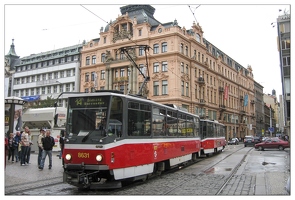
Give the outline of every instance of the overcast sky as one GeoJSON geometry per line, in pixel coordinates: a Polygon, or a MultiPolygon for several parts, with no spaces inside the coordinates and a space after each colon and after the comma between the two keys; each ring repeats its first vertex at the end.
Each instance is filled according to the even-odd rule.
{"type": "MultiPolygon", "coordinates": [[[[160,23],[165,23],[177,20],[179,25],[187,29],[191,28],[193,21],[197,21],[203,29],[205,38],[222,51],[244,67],[251,65],[253,70],[255,80],[264,86],[264,93],[270,94],[274,88],[279,96],[282,92],[279,62],[279,53],[277,49],[277,26],[273,27],[271,23],[276,21],[277,17],[287,10],[290,14],[290,1],[267,1],[273,4],[264,4],[260,1],[244,1],[249,3],[244,5],[222,4],[193,4],[189,1],[184,5],[169,4],[159,5],[153,4],[152,1],[140,3],[150,3],[156,10],[154,16],[160,23]]],[[[8,5],[4,5],[4,33],[5,55],[8,53],[13,39],[14,39],[15,49],[18,56],[23,57],[31,54],[44,52],[73,45],[99,37],[100,28],[105,27],[110,20],[114,21],[120,13],[120,7],[132,2],[127,2],[121,5],[112,5],[98,4],[102,1],[73,1],[69,2],[65,1],[63,5],[57,5],[55,1],[47,1],[51,4],[44,5],[28,4],[8,5]]],[[[15,1],[9,1],[10,4],[15,1]]],[[[64,1],[56,1],[60,3],[64,1]]]]}

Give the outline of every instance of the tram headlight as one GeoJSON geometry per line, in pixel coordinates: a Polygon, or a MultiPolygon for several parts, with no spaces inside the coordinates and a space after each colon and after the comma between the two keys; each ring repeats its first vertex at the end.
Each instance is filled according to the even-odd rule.
{"type": "Polygon", "coordinates": [[[96,156],[96,160],[99,162],[102,161],[103,157],[100,153],[99,155],[96,156]]]}
{"type": "Polygon", "coordinates": [[[72,158],[71,154],[66,154],[65,159],[68,161],[70,161],[72,158]]]}

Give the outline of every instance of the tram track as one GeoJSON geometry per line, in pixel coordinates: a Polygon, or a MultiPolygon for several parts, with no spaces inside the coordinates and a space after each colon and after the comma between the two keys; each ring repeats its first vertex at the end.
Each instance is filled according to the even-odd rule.
{"type": "Polygon", "coordinates": [[[241,165],[242,165],[248,155],[253,149],[252,147],[243,157],[240,161],[231,172],[229,176],[226,179],[225,183],[223,184],[215,195],[219,195],[220,194],[231,179],[236,173],[241,165]]]}
{"type": "MultiPolygon", "coordinates": [[[[169,175],[170,174],[183,170],[186,168],[187,168],[196,164],[200,164],[208,159],[209,158],[205,156],[197,159],[197,161],[192,162],[189,164],[182,166],[181,166],[178,168],[174,168],[168,171],[162,172],[161,175],[153,176],[146,181],[139,181],[131,183],[130,184],[118,189],[112,190],[114,192],[119,192],[125,190],[131,189],[131,188],[143,185],[147,183],[147,181],[150,181],[159,179],[169,175]]],[[[217,162],[214,163],[207,166],[202,169],[196,174],[192,177],[194,178],[199,175],[203,174],[206,171],[215,166],[219,163],[223,161],[230,156],[243,149],[245,148],[243,147],[244,148],[239,148],[225,156],[225,157],[217,162]]],[[[189,182],[192,178],[191,179],[183,181],[182,181],[174,187],[169,189],[169,190],[161,194],[163,195],[168,195],[173,191],[183,185],[189,182]]],[[[210,158],[214,157],[218,155],[223,152],[221,152],[219,153],[209,157],[210,158]]],[[[232,170],[235,171],[239,168],[236,166],[237,169],[232,170]]],[[[243,161],[239,162],[242,163],[243,161]]],[[[249,152],[251,150],[250,148],[249,152]]],[[[243,156],[246,157],[246,156],[247,155],[243,156]]]]}
{"type": "MultiPolygon", "coordinates": [[[[234,175],[245,160],[248,155],[253,149],[254,148],[250,148],[247,152],[231,171],[231,173],[225,178],[225,182],[223,183],[215,194],[215,195],[219,195],[234,175]]],[[[217,162],[216,162],[211,165],[205,167],[196,174],[196,176],[200,175],[209,170],[213,168],[217,165],[225,160],[231,156],[235,153],[244,149],[246,147],[238,149],[235,151],[234,151],[227,155],[222,159],[217,162]]],[[[183,185],[191,181],[193,178],[186,180],[181,182],[174,187],[162,194],[164,195],[168,195],[173,191],[178,188],[179,188],[183,185]]],[[[187,167],[189,167],[188,165],[187,167]]],[[[195,176],[194,177],[195,179],[195,176]]]]}

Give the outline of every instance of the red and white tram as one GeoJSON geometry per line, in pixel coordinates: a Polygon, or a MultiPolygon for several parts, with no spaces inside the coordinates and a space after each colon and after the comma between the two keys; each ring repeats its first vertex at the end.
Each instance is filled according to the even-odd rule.
{"type": "Polygon", "coordinates": [[[121,187],[123,181],[145,180],[151,175],[160,173],[171,168],[184,164],[199,157],[201,150],[200,127],[200,120],[198,116],[173,107],[161,104],[142,98],[122,94],[117,91],[99,91],[95,93],[83,93],[69,95],[66,127],[67,137],[63,152],[64,170],[64,181],[80,188],[116,188],[121,187]]]}
{"type": "Polygon", "coordinates": [[[217,153],[221,151],[225,148],[226,144],[225,137],[225,126],[217,121],[213,120],[201,119],[200,122],[200,127],[201,147],[201,155],[205,155],[208,156],[213,153],[217,153]]]}

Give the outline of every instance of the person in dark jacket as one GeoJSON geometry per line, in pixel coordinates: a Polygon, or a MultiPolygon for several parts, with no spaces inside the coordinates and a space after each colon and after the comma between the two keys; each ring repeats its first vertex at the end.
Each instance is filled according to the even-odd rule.
{"type": "Polygon", "coordinates": [[[65,137],[64,139],[65,133],[64,135],[64,130],[62,130],[61,129],[59,142],[61,150],[60,152],[59,159],[63,158],[62,157],[64,146],[64,141],[65,137]]]}
{"type": "Polygon", "coordinates": [[[14,155],[15,149],[14,142],[15,144],[14,134],[12,133],[10,133],[8,140],[8,147],[9,145],[8,154],[8,161],[9,161],[11,157],[12,159],[11,163],[12,162],[14,162],[14,155]]]}
{"type": "Polygon", "coordinates": [[[54,138],[51,136],[51,132],[50,130],[46,130],[45,136],[46,137],[42,138],[42,149],[43,149],[42,153],[42,157],[41,162],[39,168],[39,169],[43,170],[45,162],[46,157],[48,154],[49,160],[49,169],[53,168],[52,167],[52,151],[53,147],[55,144],[54,138]]]}
{"type": "Polygon", "coordinates": [[[19,144],[21,141],[21,135],[20,131],[17,131],[15,137],[14,136],[15,140],[15,145],[14,143],[15,147],[15,153],[14,153],[16,161],[17,163],[20,159],[20,154],[18,150],[19,148],[19,144]]]}

